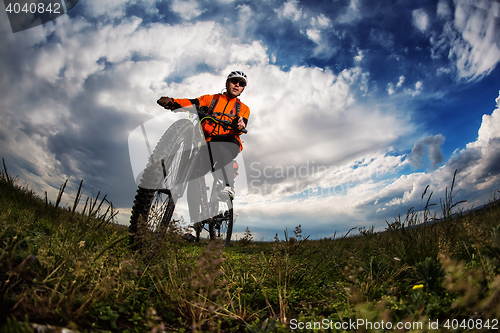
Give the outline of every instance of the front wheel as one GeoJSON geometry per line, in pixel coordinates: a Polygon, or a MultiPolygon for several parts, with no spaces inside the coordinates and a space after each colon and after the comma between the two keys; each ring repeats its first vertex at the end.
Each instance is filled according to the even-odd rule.
{"type": "Polygon", "coordinates": [[[130,221],[129,232],[129,242],[134,248],[143,243],[150,243],[152,238],[156,238],[169,226],[175,207],[174,196],[171,190],[182,181],[184,172],[189,162],[193,138],[193,124],[187,120],[178,120],[167,130],[158,143],[143,173],[135,198],[130,221]]]}

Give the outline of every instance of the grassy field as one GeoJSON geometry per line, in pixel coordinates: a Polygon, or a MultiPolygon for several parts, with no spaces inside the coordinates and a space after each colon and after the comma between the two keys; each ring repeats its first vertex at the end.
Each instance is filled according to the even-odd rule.
{"type": "Polygon", "coordinates": [[[250,229],[245,237],[224,250],[218,243],[184,243],[179,230],[174,230],[151,251],[135,252],[129,249],[127,228],[112,223],[113,211],[104,209],[99,198],[89,198],[84,211],[77,213],[73,207],[59,207],[60,197],[53,203],[38,196],[3,171],[0,176],[0,332],[29,332],[44,328],[48,332],[58,332],[61,328],[82,332],[157,332],[168,331],[191,332],[300,332],[385,331],[416,332],[491,331],[500,327],[500,213],[498,202],[493,202],[484,209],[471,213],[454,215],[453,187],[440,203],[444,215],[438,224],[430,213],[430,194],[423,197],[423,209],[420,213],[410,208],[407,215],[388,222],[386,232],[377,234],[371,229],[356,230],[342,239],[309,240],[300,227],[276,236],[275,242],[252,242],[250,229]]]}

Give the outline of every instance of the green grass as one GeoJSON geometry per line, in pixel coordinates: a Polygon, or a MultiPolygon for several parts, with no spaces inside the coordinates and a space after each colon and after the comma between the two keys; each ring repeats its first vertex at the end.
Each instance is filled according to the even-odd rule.
{"type": "MultiPolygon", "coordinates": [[[[80,331],[141,332],[157,331],[285,332],[298,323],[327,321],[333,325],[363,319],[373,322],[421,322],[423,329],[414,331],[428,331],[429,322],[439,320],[440,328],[431,332],[449,331],[444,325],[447,319],[485,321],[500,318],[500,211],[498,201],[477,212],[454,215],[453,183],[441,204],[443,220],[435,224],[430,212],[432,194],[422,196],[424,208],[420,213],[411,208],[405,217],[388,222],[384,234],[363,229],[353,236],[340,239],[308,240],[299,225],[290,236],[286,231],[269,243],[254,242],[248,229],[243,240],[223,249],[218,243],[187,244],[175,229],[157,244],[155,253],[149,251],[137,252],[128,248],[128,229],[112,223],[113,211],[103,209],[98,200],[89,198],[83,212],[76,212],[77,196],[74,207],[59,207],[64,186],[54,204],[38,196],[3,171],[0,177],[0,332],[32,332],[37,325],[48,325],[80,331]]],[[[365,327],[358,327],[358,331],[371,331],[365,327]]],[[[328,331],[321,326],[316,331],[328,331]]]]}

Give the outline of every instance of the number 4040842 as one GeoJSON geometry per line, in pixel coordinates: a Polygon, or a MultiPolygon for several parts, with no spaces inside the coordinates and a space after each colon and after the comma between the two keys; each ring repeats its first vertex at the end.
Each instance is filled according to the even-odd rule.
{"type": "Polygon", "coordinates": [[[36,3],[35,2],[22,4],[15,2],[10,2],[6,7],[6,12],[11,14],[13,13],[17,14],[22,13],[41,14],[45,13],[58,14],[62,13],[61,2],[47,3],[42,3],[44,2],[36,3]]]}
{"type": "Polygon", "coordinates": [[[456,330],[461,328],[462,329],[471,329],[469,330],[482,329],[495,330],[499,328],[499,319],[489,319],[485,320],[481,319],[465,319],[461,320],[455,319],[447,319],[444,324],[443,327],[450,329],[456,330]]]}

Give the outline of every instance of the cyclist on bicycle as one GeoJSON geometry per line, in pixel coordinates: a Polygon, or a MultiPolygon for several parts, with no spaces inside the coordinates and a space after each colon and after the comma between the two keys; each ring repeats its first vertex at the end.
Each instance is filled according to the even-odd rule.
{"type": "MultiPolygon", "coordinates": [[[[233,198],[234,192],[233,161],[241,150],[243,149],[240,137],[241,130],[245,129],[247,125],[250,112],[249,107],[241,102],[239,97],[244,90],[248,82],[247,76],[242,71],[233,71],[228,76],[226,80],[226,89],[222,94],[204,95],[195,99],[182,99],[167,97],[162,97],[157,101],[159,105],[171,110],[194,105],[207,107],[209,114],[218,119],[231,121],[240,131],[231,128],[226,129],[220,124],[216,124],[208,120],[202,121],[201,126],[205,135],[206,142],[209,149],[204,155],[198,169],[198,176],[204,175],[215,167],[216,170],[221,170],[227,188],[223,190],[233,198]],[[211,158],[207,155],[211,153],[211,158]]],[[[188,186],[188,199],[190,196],[190,192],[195,191],[188,186]]],[[[192,204],[188,201],[191,211],[192,204]]]]}

